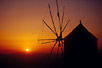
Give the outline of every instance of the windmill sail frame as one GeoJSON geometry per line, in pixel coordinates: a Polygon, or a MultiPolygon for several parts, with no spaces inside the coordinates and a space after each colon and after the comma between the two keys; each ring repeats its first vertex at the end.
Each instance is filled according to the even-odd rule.
{"type": "Polygon", "coordinates": [[[65,7],[63,5],[63,9],[62,20],[60,19],[60,15],[59,10],[58,1],[56,0],[57,14],[57,15],[59,22],[59,24],[60,32],[59,37],[57,32],[56,29],[53,18],[51,10],[50,4],[48,4],[49,11],[52,22],[54,30],[43,20],[42,20],[45,25],[54,33],[57,38],[55,39],[38,39],[38,41],[47,41],[49,42],[44,42],[41,44],[52,43],[50,42],[55,42],[55,43],[52,48],[50,53],[49,56],[53,53],[52,52],[58,42],[58,46],[57,55],[59,51],[59,46],[61,48],[62,54],[63,52],[63,48],[62,48],[64,44],[64,41],[63,43],[64,38],[62,38],[62,34],[66,28],[68,24],[70,21],[69,19],[62,30],[62,28],[64,16],[64,9],[65,7]]]}

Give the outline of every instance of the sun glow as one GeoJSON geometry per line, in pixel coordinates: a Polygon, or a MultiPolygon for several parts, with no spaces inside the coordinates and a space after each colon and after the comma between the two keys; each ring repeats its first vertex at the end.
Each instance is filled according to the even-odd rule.
{"type": "Polygon", "coordinates": [[[26,49],[27,53],[29,50],[30,49],[26,49]]]}

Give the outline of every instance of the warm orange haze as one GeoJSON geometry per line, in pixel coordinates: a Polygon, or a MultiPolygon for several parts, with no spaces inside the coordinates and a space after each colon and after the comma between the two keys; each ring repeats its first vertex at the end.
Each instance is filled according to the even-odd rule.
{"type": "MultiPolygon", "coordinates": [[[[51,49],[54,46],[51,46],[55,43],[47,44],[40,44],[42,43],[37,41],[37,40],[43,38],[49,39],[50,38],[56,38],[52,32],[48,29],[42,21],[44,19],[50,27],[53,27],[51,22],[50,15],[48,9],[48,3],[51,4],[51,8],[55,23],[58,33],[59,31],[58,20],[56,17],[56,10],[55,5],[56,7],[55,0],[9,0],[0,0],[0,53],[11,53],[20,52],[37,53],[41,53],[46,52],[44,53],[49,53],[51,49]]],[[[82,20],[82,24],[94,35],[98,38],[98,49],[102,49],[102,30],[101,32],[102,26],[102,11],[101,7],[102,5],[102,1],[100,0],[64,0],[59,0],[60,13],[62,14],[62,7],[64,4],[65,8],[65,13],[64,24],[63,24],[64,26],[68,18],[70,21],[68,25],[63,34],[63,38],[64,37],[70,33],[79,23],[80,19],[82,20]]],[[[55,49],[56,51],[56,48],[55,49]]]]}
{"type": "Polygon", "coordinates": [[[100,63],[102,58],[102,26],[102,6],[102,0],[0,0],[0,68],[71,68],[69,67],[76,68],[81,66],[91,67],[95,67],[102,66],[100,63]]]}

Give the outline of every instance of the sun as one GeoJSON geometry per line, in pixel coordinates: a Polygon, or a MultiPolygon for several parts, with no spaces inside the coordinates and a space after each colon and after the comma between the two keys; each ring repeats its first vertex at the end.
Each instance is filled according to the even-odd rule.
{"type": "Polygon", "coordinates": [[[30,49],[26,49],[27,53],[29,50],[30,49]]]}

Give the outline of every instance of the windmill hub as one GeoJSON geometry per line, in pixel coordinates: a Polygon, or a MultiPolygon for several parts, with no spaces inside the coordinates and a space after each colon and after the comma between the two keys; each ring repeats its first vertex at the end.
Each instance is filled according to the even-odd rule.
{"type": "Polygon", "coordinates": [[[61,36],[57,36],[59,37],[55,40],[58,41],[60,42],[62,39],[62,37],[61,36]]]}

